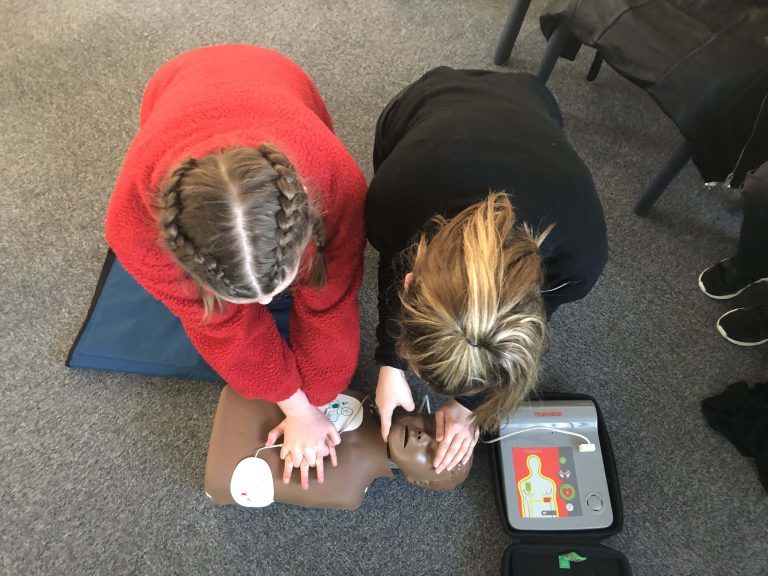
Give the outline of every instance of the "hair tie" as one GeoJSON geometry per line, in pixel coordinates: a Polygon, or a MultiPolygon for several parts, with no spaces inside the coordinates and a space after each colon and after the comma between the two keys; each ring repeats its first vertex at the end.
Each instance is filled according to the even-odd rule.
{"type": "Polygon", "coordinates": [[[325,249],[325,244],[321,244],[319,242],[316,246],[316,249],[317,253],[322,254],[324,253],[325,249]]]}
{"type": "Polygon", "coordinates": [[[470,338],[466,337],[465,339],[468,344],[472,347],[477,348],[481,347],[480,346],[477,342],[472,341],[470,338]]]}

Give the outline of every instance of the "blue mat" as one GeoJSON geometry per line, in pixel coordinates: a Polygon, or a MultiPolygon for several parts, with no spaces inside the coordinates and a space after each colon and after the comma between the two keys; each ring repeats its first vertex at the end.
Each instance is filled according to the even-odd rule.
{"type": "MultiPolygon", "coordinates": [[[[67,358],[66,365],[70,367],[220,381],[224,381],[202,358],[189,340],[180,321],[160,302],[143,289],[125,270],[110,249],[107,255],[88,314],[67,358]]],[[[282,337],[289,342],[288,324],[291,302],[290,294],[285,293],[275,298],[269,306],[282,337]]]]}

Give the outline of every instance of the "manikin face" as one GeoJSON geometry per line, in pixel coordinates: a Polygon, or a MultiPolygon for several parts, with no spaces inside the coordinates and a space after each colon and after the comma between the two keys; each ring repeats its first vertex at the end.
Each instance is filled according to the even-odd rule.
{"type": "Polygon", "coordinates": [[[407,415],[394,421],[388,438],[388,446],[391,459],[397,464],[408,482],[420,487],[440,491],[447,491],[452,490],[464,481],[468,475],[472,461],[465,466],[458,465],[451,470],[444,470],[440,475],[436,474],[433,463],[438,446],[435,436],[435,419],[433,415],[407,415]]]}

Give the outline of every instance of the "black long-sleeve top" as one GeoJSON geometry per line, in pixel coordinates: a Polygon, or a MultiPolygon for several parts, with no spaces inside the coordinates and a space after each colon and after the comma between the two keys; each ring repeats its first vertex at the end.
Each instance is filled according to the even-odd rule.
{"type": "MultiPolygon", "coordinates": [[[[365,223],[369,241],[379,253],[377,349],[374,356],[379,363],[404,369],[405,365],[395,352],[399,306],[397,292],[407,271],[400,268],[400,252],[412,245],[431,218],[438,214],[449,218],[495,191],[508,192],[519,222],[525,222],[535,231],[543,231],[551,222],[556,225],[541,247],[546,279],[542,292],[548,317],[560,305],[584,297],[594,285],[607,260],[607,244],[603,212],[589,171],[573,149],[562,130],[562,118],[556,102],[547,87],[530,74],[463,70],[440,67],[430,71],[395,97],[382,112],[376,127],[373,162],[375,174],[369,188],[365,208],[365,223]]],[[[478,400],[460,399],[468,407],[476,407],[478,400]]]]}

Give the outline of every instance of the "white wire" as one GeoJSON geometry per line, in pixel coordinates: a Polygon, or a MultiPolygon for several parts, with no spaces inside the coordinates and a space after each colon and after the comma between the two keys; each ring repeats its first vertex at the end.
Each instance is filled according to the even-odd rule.
{"type": "Polygon", "coordinates": [[[281,444],[277,444],[269,446],[264,446],[260,448],[255,452],[254,457],[258,457],[259,452],[266,449],[282,447],[284,443],[279,443],[281,444]]]}
{"type": "Polygon", "coordinates": [[[584,440],[588,445],[592,445],[591,441],[585,436],[581,434],[563,430],[557,428],[542,426],[536,426],[511,432],[497,438],[490,440],[482,440],[483,443],[490,444],[494,443],[515,435],[536,430],[541,430],[569,435],[578,437],[584,440]]]}

